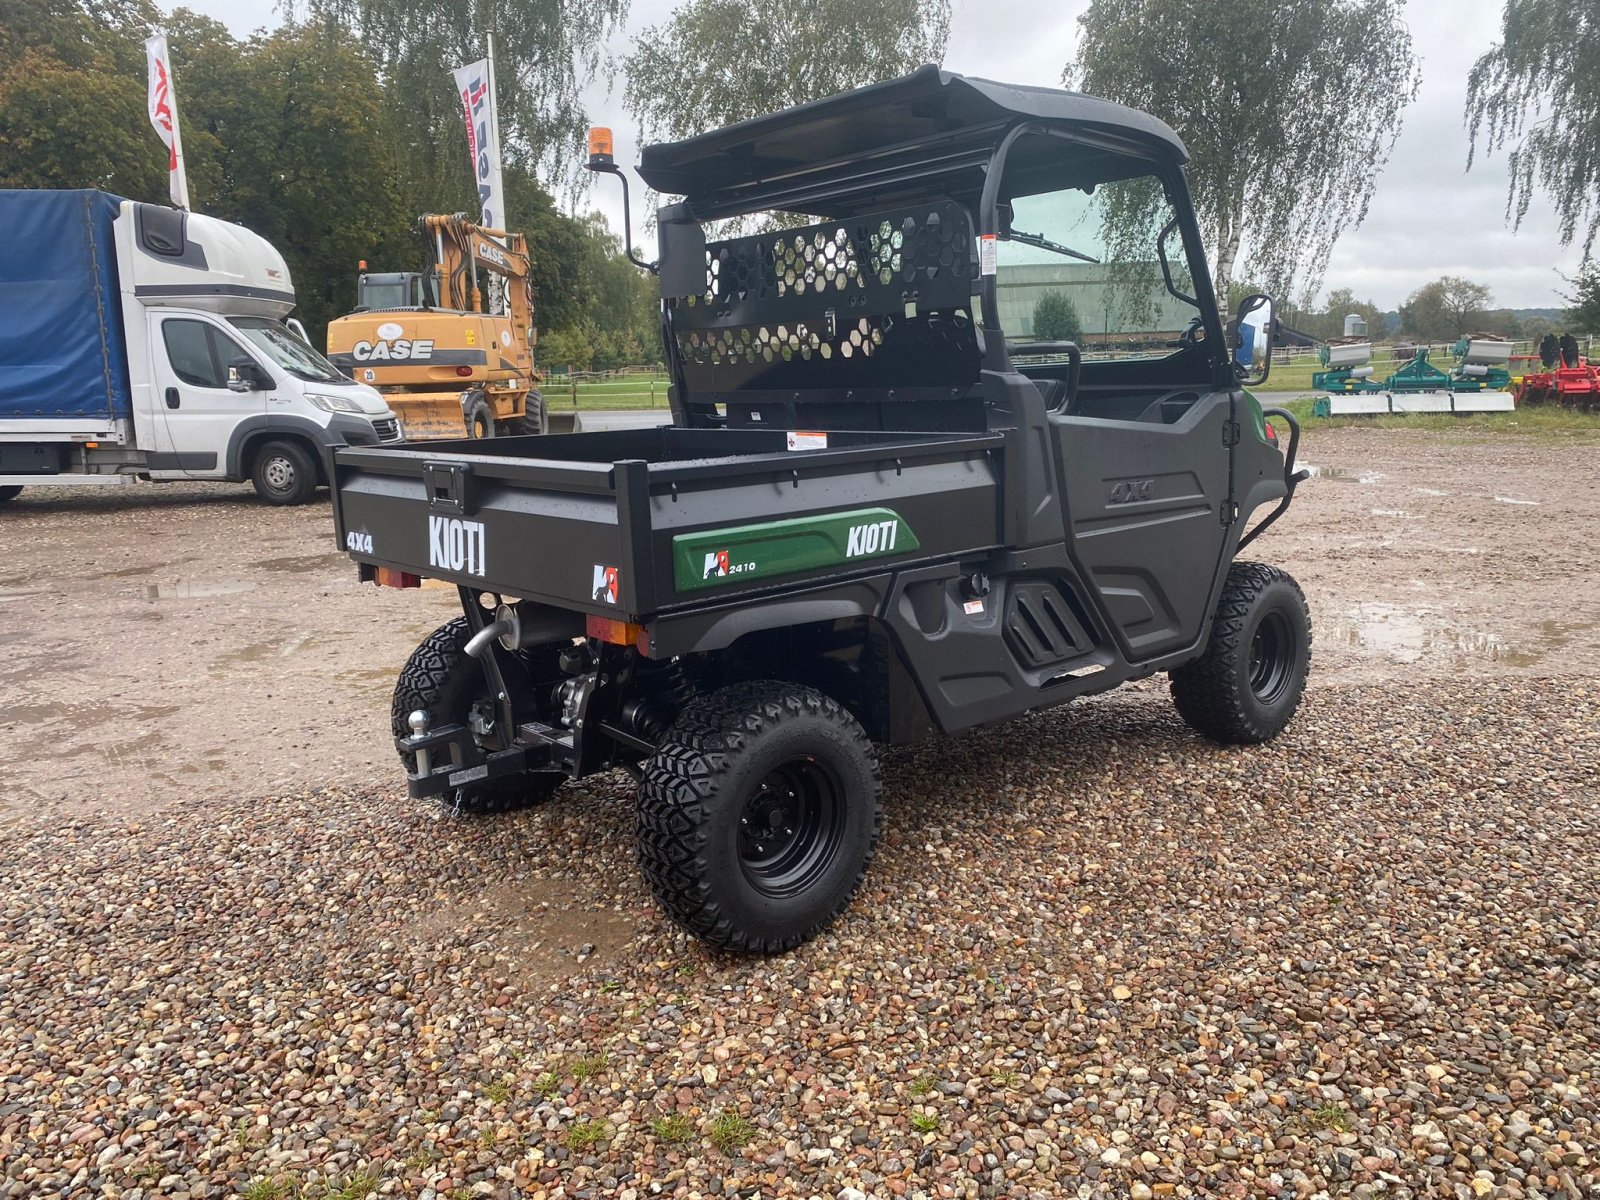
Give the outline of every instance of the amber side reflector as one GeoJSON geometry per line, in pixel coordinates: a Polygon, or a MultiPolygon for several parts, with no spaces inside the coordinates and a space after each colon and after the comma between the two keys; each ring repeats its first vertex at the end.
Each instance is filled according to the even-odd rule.
{"type": "Polygon", "coordinates": [[[586,618],[586,632],[589,637],[612,644],[621,645],[634,645],[645,638],[644,626],[601,616],[589,615],[586,618]]]}
{"type": "Polygon", "coordinates": [[[398,569],[380,566],[375,569],[375,582],[380,586],[395,588],[419,588],[422,582],[421,577],[398,569]]]}
{"type": "Polygon", "coordinates": [[[605,127],[591,127],[588,136],[588,154],[591,165],[610,164],[613,160],[613,142],[612,129],[605,127]]]}
{"type": "Polygon", "coordinates": [[[100,444],[96,441],[86,441],[83,446],[87,449],[98,449],[100,444]]]}

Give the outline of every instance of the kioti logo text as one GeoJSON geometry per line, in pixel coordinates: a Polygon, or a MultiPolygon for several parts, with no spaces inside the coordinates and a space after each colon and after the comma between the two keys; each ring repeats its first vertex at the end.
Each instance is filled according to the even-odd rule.
{"type": "Polygon", "coordinates": [[[429,516],[429,565],[445,570],[482,576],[486,574],[485,531],[484,523],[436,516],[429,516]]]}
{"type": "Polygon", "coordinates": [[[896,518],[850,527],[847,538],[846,557],[857,557],[893,551],[897,542],[899,522],[896,518]]]}

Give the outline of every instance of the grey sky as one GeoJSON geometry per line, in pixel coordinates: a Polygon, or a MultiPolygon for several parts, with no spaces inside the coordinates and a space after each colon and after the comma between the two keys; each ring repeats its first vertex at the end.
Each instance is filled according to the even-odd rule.
{"type": "MultiPolygon", "coordinates": [[[[1395,308],[1413,289],[1443,274],[1461,274],[1489,285],[1496,304],[1511,307],[1560,306],[1561,273],[1574,273],[1578,251],[1559,247],[1554,215],[1547,203],[1536,202],[1515,235],[1504,220],[1507,179],[1504,156],[1480,161],[1466,173],[1467,138],[1461,120],[1468,69],[1496,35],[1502,0],[1409,0],[1407,18],[1424,64],[1419,99],[1406,113],[1403,131],[1389,164],[1379,177],[1367,221],[1343,237],[1334,252],[1323,290],[1345,286],[1385,308],[1395,308]]],[[[1062,67],[1074,51],[1077,19],[1089,0],[957,0],[946,65],[950,69],[1016,83],[1058,85],[1062,67]]],[[[637,143],[616,89],[599,79],[585,93],[591,121],[614,127],[619,162],[636,162],[637,143]]],[[[236,35],[277,23],[273,0],[187,0],[187,6],[223,20],[236,35]]],[[[661,21],[676,7],[676,0],[633,0],[628,27],[609,48],[620,55],[638,31],[661,21]]],[[[618,228],[622,208],[613,181],[601,181],[590,200],[618,228]]]]}

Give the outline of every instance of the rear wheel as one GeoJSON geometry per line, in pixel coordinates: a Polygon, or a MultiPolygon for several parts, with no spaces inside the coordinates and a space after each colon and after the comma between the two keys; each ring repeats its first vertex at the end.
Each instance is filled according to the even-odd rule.
{"type": "Polygon", "coordinates": [[[636,827],[640,867],[656,899],[678,925],[712,945],[756,954],[782,952],[817,934],[841,912],[859,886],[876,848],[881,824],[880,784],[872,745],[856,719],[832,699],[813,689],[772,680],[733,685],[687,705],[645,765],[639,788],[636,827]]]}
{"type": "Polygon", "coordinates": [[[313,497],[317,486],[316,467],[311,455],[301,443],[294,441],[269,441],[256,454],[252,471],[252,483],[259,497],[271,505],[290,506],[306,503],[313,497]]]}
{"type": "MultiPolygon", "coordinates": [[[[491,701],[483,672],[474,664],[465,664],[464,646],[472,634],[465,616],[453,619],[436,630],[415,649],[402,670],[391,698],[391,733],[397,738],[410,735],[409,714],[420,709],[429,712],[432,724],[466,722],[474,707],[491,701]]],[[[461,789],[446,798],[465,812],[484,813],[525,808],[549,799],[565,777],[554,773],[534,773],[461,789]]],[[[415,756],[401,751],[400,758],[408,772],[416,770],[415,756]]]]}
{"type": "Polygon", "coordinates": [[[1292,718],[1301,700],[1310,664],[1312,636],[1307,606],[1299,585],[1286,572],[1263,564],[1239,562],[1230,567],[1205,654],[1170,673],[1171,693],[1181,716],[1193,729],[1211,739],[1228,744],[1259,744],[1279,734],[1292,718]]]}
{"type": "Polygon", "coordinates": [[[18,485],[9,485],[5,486],[0,486],[0,503],[4,503],[16,498],[23,491],[22,486],[18,485]]]}

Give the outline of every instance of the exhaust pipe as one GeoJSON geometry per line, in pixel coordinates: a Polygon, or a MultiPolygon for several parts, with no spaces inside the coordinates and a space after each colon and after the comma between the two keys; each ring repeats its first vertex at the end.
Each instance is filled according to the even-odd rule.
{"type": "Polygon", "coordinates": [[[504,604],[496,611],[495,620],[471,637],[463,647],[465,655],[479,659],[491,643],[498,640],[505,649],[514,652],[527,647],[570,640],[584,634],[584,621],[582,615],[523,600],[514,605],[504,604]]]}

